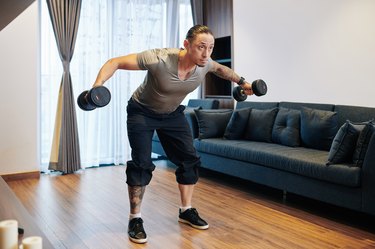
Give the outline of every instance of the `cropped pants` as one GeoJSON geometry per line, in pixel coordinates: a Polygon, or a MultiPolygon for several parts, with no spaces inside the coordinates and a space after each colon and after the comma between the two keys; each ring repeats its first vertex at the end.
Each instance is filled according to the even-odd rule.
{"type": "Polygon", "coordinates": [[[155,129],[168,159],[177,166],[175,173],[177,182],[181,184],[195,184],[198,180],[198,168],[200,165],[200,159],[193,145],[193,140],[190,128],[185,117],[184,112],[185,107],[181,105],[173,112],[169,114],[159,114],[143,106],[132,99],[129,99],[127,109],[127,128],[132,160],[128,161],[126,170],[127,180],[127,184],[131,186],[144,186],[150,183],[155,166],[151,160],[152,146],[152,139],[155,129]]]}

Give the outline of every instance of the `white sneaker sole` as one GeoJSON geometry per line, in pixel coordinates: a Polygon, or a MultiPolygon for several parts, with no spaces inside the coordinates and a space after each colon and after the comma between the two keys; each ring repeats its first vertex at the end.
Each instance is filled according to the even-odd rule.
{"type": "Polygon", "coordinates": [[[138,239],[132,238],[129,236],[128,236],[131,241],[135,243],[142,244],[146,243],[147,242],[147,238],[143,239],[138,239]]]}
{"type": "Polygon", "coordinates": [[[179,222],[187,224],[193,227],[194,228],[201,230],[205,230],[209,228],[209,225],[208,224],[204,226],[199,226],[195,225],[188,221],[180,218],[178,220],[179,222]]]}

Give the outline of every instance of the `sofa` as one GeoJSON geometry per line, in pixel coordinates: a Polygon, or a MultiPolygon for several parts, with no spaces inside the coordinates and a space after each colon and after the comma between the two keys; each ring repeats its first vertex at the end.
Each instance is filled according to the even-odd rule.
{"type": "MultiPolygon", "coordinates": [[[[368,214],[375,215],[375,134],[375,108],[332,104],[285,102],[238,102],[235,109],[212,109],[211,106],[203,108],[205,100],[194,100],[194,105],[186,107],[185,114],[191,126],[195,146],[202,162],[201,167],[260,184],[317,200],[368,214]]],[[[165,156],[164,152],[155,134],[153,141],[153,152],[165,156]]]]}

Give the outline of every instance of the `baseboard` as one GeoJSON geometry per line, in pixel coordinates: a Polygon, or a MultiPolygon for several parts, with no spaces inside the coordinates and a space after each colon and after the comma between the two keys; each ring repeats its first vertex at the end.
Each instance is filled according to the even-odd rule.
{"type": "Polygon", "coordinates": [[[6,174],[0,175],[6,182],[12,181],[25,179],[38,178],[40,177],[40,172],[38,171],[32,171],[28,172],[24,172],[16,173],[6,174]]]}

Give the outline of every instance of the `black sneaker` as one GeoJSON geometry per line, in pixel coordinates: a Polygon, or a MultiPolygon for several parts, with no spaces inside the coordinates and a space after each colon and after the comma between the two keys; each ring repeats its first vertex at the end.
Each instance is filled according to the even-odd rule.
{"type": "Polygon", "coordinates": [[[140,243],[140,244],[148,242],[147,241],[147,236],[143,227],[143,222],[142,218],[134,218],[130,220],[128,226],[128,236],[130,240],[136,243],[140,243]]]}
{"type": "Polygon", "coordinates": [[[193,227],[197,229],[202,229],[200,230],[208,229],[209,227],[208,223],[201,218],[200,217],[196,209],[194,208],[190,208],[183,212],[182,213],[180,208],[179,213],[179,220],[177,221],[188,224],[193,227]]]}

